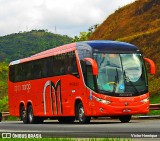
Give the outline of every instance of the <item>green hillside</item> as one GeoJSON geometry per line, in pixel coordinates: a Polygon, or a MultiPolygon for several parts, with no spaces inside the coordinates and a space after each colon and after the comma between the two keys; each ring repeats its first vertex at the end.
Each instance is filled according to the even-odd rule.
{"type": "Polygon", "coordinates": [[[8,88],[7,85],[8,71],[8,63],[2,62],[0,62],[0,111],[8,111],[8,104],[7,89],[8,88]]]}
{"type": "Polygon", "coordinates": [[[149,88],[151,95],[151,99],[155,97],[158,99],[160,104],[160,50],[160,0],[138,0],[133,3],[121,8],[117,10],[104,21],[95,31],[91,36],[90,39],[93,40],[101,39],[110,40],[116,40],[128,42],[137,46],[138,46],[143,53],[145,58],[146,57],[147,57],[151,59],[156,63],[157,71],[155,76],[154,77],[149,75],[149,84],[150,84],[149,88]]]}
{"type": "Polygon", "coordinates": [[[64,36],[56,34],[51,33],[44,30],[33,30],[29,32],[17,33],[1,37],[0,38],[0,62],[3,61],[9,62],[15,60],[22,58],[27,57],[34,54],[51,48],[65,44],[70,43],[72,40],[73,39],[65,35],[64,36]]]}
{"type": "Polygon", "coordinates": [[[65,44],[71,43],[72,40],[73,39],[65,35],[64,36],[51,33],[44,30],[33,30],[29,32],[17,33],[1,37],[0,38],[0,111],[8,111],[8,106],[7,87],[8,69],[8,65],[10,61],[16,60],[22,58],[27,57],[34,54],[51,48],[65,44]]]}

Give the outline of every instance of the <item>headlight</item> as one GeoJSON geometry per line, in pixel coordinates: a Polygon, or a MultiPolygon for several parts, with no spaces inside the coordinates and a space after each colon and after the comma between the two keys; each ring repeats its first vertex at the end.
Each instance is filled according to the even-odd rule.
{"type": "Polygon", "coordinates": [[[147,103],[149,100],[149,98],[147,98],[140,101],[143,103],[147,103]]]}
{"type": "Polygon", "coordinates": [[[104,104],[110,104],[112,102],[102,99],[98,98],[94,96],[95,100],[104,104]]]}

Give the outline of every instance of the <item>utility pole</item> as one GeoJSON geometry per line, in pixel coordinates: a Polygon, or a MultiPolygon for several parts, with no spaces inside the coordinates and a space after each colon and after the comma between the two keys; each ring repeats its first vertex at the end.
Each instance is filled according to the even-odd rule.
{"type": "Polygon", "coordinates": [[[55,28],[55,35],[57,33],[56,29],[56,25],[55,28]]]}

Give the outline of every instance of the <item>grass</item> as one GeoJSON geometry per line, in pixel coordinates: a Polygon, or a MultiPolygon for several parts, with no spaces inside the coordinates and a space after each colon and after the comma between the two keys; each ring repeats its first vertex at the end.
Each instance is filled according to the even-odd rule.
{"type": "Polygon", "coordinates": [[[39,141],[37,140],[46,141],[133,141],[130,139],[123,139],[117,138],[119,139],[113,138],[45,138],[37,139],[35,138],[31,139],[27,138],[23,139],[17,138],[8,139],[4,138],[5,139],[1,139],[1,141],[11,141],[9,140],[16,141],[23,141],[21,140],[26,141],[39,141]]]}
{"type": "MultiPolygon", "coordinates": [[[[151,104],[160,104],[160,95],[156,94],[158,95],[154,94],[153,97],[151,94],[150,99],[151,104]]],[[[147,115],[160,115],[160,110],[150,110],[149,114],[147,115]]]]}
{"type": "Polygon", "coordinates": [[[154,96],[150,96],[151,105],[152,104],[160,104],[160,95],[152,95],[154,96]]]}
{"type": "Polygon", "coordinates": [[[8,96],[4,96],[1,100],[0,98],[0,111],[4,111],[2,112],[7,111],[8,111],[8,96]]]}
{"type": "Polygon", "coordinates": [[[160,110],[151,110],[148,115],[160,115],[160,110]]]}
{"type": "Polygon", "coordinates": [[[124,37],[117,39],[119,41],[128,41],[135,40],[137,38],[144,36],[150,35],[156,33],[154,32],[159,32],[160,30],[160,28],[155,28],[157,29],[151,29],[145,32],[136,33],[136,34],[130,36],[124,37]]]}

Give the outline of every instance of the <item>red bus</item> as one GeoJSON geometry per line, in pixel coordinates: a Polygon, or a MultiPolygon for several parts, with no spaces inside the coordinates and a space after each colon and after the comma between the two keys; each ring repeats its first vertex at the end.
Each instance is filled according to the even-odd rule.
{"type": "Polygon", "coordinates": [[[147,77],[145,63],[146,62],[150,64],[150,73],[155,75],[155,65],[153,61],[147,58],[143,58],[142,54],[136,46],[124,42],[112,41],[105,41],[88,41],[73,43],[54,48],[34,55],[29,57],[11,62],[9,66],[8,93],[10,114],[13,116],[19,116],[24,123],[42,123],[44,119],[48,118],[55,119],[62,123],[67,123],[74,122],[76,118],[81,123],[89,123],[92,117],[117,117],[122,122],[129,122],[133,114],[145,114],[149,112],[149,97],[147,77]]]}

